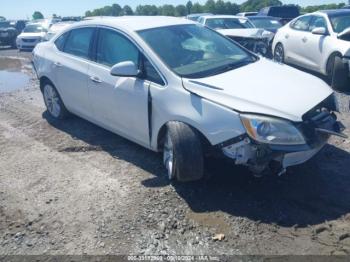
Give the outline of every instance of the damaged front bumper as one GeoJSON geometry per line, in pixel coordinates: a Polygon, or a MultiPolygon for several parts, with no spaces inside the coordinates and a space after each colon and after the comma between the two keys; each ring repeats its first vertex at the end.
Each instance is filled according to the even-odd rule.
{"type": "Polygon", "coordinates": [[[306,114],[303,122],[295,124],[305,138],[306,143],[303,145],[275,145],[257,142],[246,134],[224,143],[219,146],[225,156],[233,160],[235,164],[247,166],[255,175],[259,176],[268,170],[280,175],[284,173],[288,167],[298,165],[306,162],[316,155],[327,143],[329,138],[333,135],[345,138],[347,137],[342,133],[345,129],[341,122],[337,121],[337,117],[334,113],[330,112],[324,108],[318,108],[306,114]]]}

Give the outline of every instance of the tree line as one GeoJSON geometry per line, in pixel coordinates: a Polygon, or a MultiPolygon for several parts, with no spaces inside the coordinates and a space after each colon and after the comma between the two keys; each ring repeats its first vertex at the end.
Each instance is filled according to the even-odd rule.
{"type": "MultiPolygon", "coordinates": [[[[111,16],[134,15],[153,15],[176,16],[185,16],[194,13],[202,13],[206,12],[216,14],[229,14],[233,15],[241,12],[258,11],[262,8],[268,6],[280,6],[284,4],[279,0],[248,0],[239,5],[235,3],[231,3],[230,1],[218,0],[208,0],[203,4],[196,2],[188,1],[185,5],[181,4],[176,6],[169,4],[165,4],[160,6],[152,5],[137,5],[134,11],[129,5],[122,6],[115,4],[90,11],[86,11],[85,16],[111,16]]],[[[307,13],[327,9],[335,9],[343,7],[346,4],[330,4],[326,5],[322,5],[302,7],[299,6],[301,13],[307,13]]]]}

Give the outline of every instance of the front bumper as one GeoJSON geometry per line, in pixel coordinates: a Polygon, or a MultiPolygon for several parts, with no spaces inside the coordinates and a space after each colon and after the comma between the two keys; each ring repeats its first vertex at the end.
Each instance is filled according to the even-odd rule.
{"type": "Polygon", "coordinates": [[[236,140],[234,139],[225,143],[221,144],[221,149],[224,155],[230,159],[234,160],[235,164],[240,165],[248,166],[253,173],[259,175],[269,169],[279,174],[283,173],[288,167],[298,165],[306,162],[316,155],[327,143],[330,136],[334,135],[342,137],[347,137],[342,133],[345,128],[340,122],[338,122],[335,114],[325,110],[320,112],[316,111],[312,111],[306,114],[306,118],[303,122],[296,125],[305,138],[306,144],[302,145],[290,146],[264,144],[256,142],[246,135],[241,136],[236,140]]]}
{"type": "Polygon", "coordinates": [[[271,54],[272,51],[269,38],[260,37],[254,38],[256,37],[245,37],[229,36],[231,39],[237,42],[242,46],[251,51],[257,54],[267,57],[271,54]]]}
{"type": "Polygon", "coordinates": [[[41,42],[41,39],[22,39],[20,38],[16,40],[17,48],[20,49],[33,49],[37,44],[41,42]]]}

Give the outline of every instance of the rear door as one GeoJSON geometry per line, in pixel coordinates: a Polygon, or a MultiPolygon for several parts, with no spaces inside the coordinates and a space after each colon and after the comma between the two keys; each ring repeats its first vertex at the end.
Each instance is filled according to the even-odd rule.
{"type": "Polygon", "coordinates": [[[56,40],[58,49],[57,53],[53,59],[54,63],[53,65],[54,69],[56,86],[68,110],[84,117],[91,117],[91,110],[87,85],[88,81],[88,72],[90,61],[90,49],[95,29],[94,27],[84,27],[71,30],[69,33],[65,34],[56,40]],[[58,42],[62,40],[62,44],[58,42]]]}

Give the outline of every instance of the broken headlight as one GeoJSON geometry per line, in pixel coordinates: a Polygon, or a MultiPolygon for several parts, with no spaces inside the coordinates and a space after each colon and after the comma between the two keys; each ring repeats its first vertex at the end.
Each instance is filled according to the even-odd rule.
{"type": "Polygon", "coordinates": [[[301,133],[292,123],[285,120],[264,116],[252,115],[246,114],[248,115],[241,115],[241,119],[244,126],[249,136],[253,139],[258,142],[277,145],[301,145],[306,143],[305,139],[301,133]]]}

